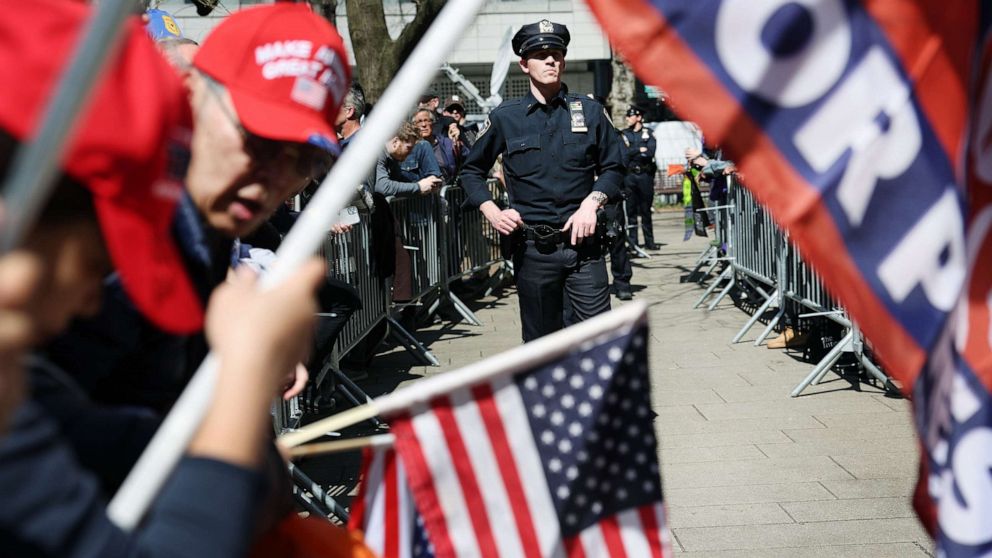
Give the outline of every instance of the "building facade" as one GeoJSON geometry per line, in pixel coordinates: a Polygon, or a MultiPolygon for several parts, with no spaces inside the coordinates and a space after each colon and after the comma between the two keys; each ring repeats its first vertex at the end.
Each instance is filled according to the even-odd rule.
{"type": "MultiPolygon", "coordinates": [[[[512,33],[527,23],[548,19],[568,26],[571,36],[565,75],[565,81],[573,93],[606,95],[610,87],[610,45],[583,0],[489,0],[478,17],[464,33],[446,62],[475,85],[483,99],[490,95],[490,78],[494,61],[508,28],[512,33]]],[[[162,0],[157,7],[173,14],[178,21],[185,35],[194,40],[202,41],[216,24],[229,13],[245,7],[265,2],[251,0],[225,1],[218,5],[208,17],[198,16],[194,5],[187,0],[162,0]]],[[[399,0],[384,0],[387,23],[394,38],[414,16],[416,8],[414,2],[399,0]]],[[[500,94],[505,100],[525,95],[528,88],[526,77],[517,68],[515,56],[500,94]]],[[[442,98],[455,94],[463,96],[468,114],[480,114],[481,110],[473,99],[467,98],[443,72],[439,72],[433,83],[433,89],[442,98]]],[[[335,23],[344,38],[350,55],[351,48],[345,1],[339,0],[335,23]]]]}

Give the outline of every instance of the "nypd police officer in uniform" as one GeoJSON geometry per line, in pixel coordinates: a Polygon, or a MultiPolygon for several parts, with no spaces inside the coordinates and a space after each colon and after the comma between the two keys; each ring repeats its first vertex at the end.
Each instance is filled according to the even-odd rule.
{"type": "Polygon", "coordinates": [[[631,105],[626,113],[628,126],[622,133],[625,165],[627,172],[624,182],[624,187],[628,194],[629,206],[633,208],[630,225],[633,230],[633,238],[636,244],[637,236],[637,221],[639,217],[644,241],[642,246],[647,249],[657,249],[654,239],[651,211],[654,199],[654,188],[656,141],[650,130],[642,126],[643,114],[642,109],[631,105]]]}
{"type": "Polygon", "coordinates": [[[566,297],[570,308],[567,321],[580,321],[609,310],[609,292],[601,227],[597,224],[597,212],[611,199],[619,198],[623,175],[620,142],[601,104],[583,96],[569,94],[562,80],[570,34],[565,26],[545,20],[522,27],[512,40],[514,51],[520,57],[519,66],[529,79],[530,93],[523,98],[504,102],[491,113],[464,166],[461,177],[470,204],[478,207],[495,229],[511,238],[524,342],[529,341],[570,325],[562,315],[566,297]],[[501,153],[510,206],[504,210],[495,204],[486,185],[486,175],[501,153]]]}

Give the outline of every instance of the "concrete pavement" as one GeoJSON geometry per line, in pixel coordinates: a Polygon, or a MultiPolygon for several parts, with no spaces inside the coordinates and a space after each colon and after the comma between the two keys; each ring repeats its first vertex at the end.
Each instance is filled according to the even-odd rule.
{"type": "MultiPolygon", "coordinates": [[[[693,283],[679,283],[707,242],[699,237],[683,243],[681,211],[655,214],[656,239],[666,244],[649,259],[634,259],[634,299],[650,302],[652,387],[665,488],[676,555],[688,557],[906,557],[931,555],[931,543],[914,518],[909,499],[915,477],[917,457],[908,403],[869,385],[853,383],[830,374],[826,383],[809,388],[801,398],[789,398],[789,392],[813,367],[798,354],[751,346],[758,327],[738,345],[729,342],[748,316],[727,299],[711,312],[691,308],[704,289],[693,283]]],[[[399,348],[377,357],[370,372],[370,392],[387,391],[404,382],[463,366],[518,345],[520,328],[516,296],[511,288],[472,304],[483,326],[436,324],[417,333],[442,363],[440,367],[419,366],[399,348]]]]}

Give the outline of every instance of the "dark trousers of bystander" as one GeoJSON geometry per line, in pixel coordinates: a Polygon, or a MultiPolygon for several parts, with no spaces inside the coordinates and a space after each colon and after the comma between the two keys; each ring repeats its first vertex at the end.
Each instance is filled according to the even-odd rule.
{"type": "Polygon", "coordinates": [[[627,222],[623,205],[626,201],[608,204],[605,208],[607,222],[612,222],[614,231],[616,235],[610,242],[610,269],[613,280],[613,290],[618,292],[623,290],[629,291],[632,274],[632,266],[627,246],[627,222]]]}
{"type": "Polygon", "coordinates": [[[609,311],[610,307],[608,278],[603,253],[603,247],[597,241],[588,241],[577,247],[559,243],[552,249],[537,249],[534,241],[528,240],[519,245],[514,252],[514,271],[520,306],[523,342],[528,342],[593,316],[609,311]],[[567,320],[564,315],[566,297],[570,309],[567,320]]]}
{"type": "Polygon", "coordinates": [[[630,215],[632,228],[634,243],[650,248],[655,246],[653,231],[652,215],[651,211],[654,199],[654,183],[653,174],[649,173],[636,174],[630,173],[625,178],[624,186],[632,195],[628,202],[628,207],[634,212],[630,215]],[[638,238],[636,227],[639,218],[640,226],[644,242],[641,244],[637,242],[638,238]]]}

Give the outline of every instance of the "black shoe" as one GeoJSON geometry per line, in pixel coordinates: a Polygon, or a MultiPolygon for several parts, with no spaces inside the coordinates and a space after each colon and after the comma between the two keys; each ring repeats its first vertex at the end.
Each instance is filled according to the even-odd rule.
{"type": "Polygon", "coordinates": [[[622,288],[618,290],[616,295],[619,300],[627,301],[632,299],[632,291],[628,288],[622,288]]]}
{"type": "Polygon", "coordinates": [[[653,244],[648,244],[644,246],[645,249],[650,250],[659,250],[660,246],[656,244],[652,243],[653,244]]]}

